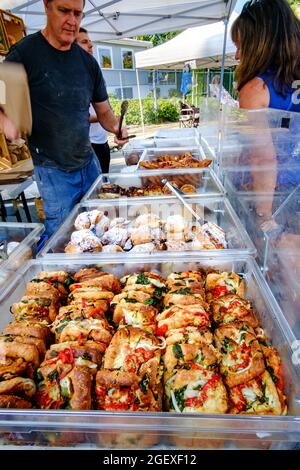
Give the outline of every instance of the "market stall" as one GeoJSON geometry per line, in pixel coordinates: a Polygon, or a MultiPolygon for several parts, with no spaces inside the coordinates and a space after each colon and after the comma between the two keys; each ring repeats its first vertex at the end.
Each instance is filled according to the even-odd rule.
{"type": "MultiPolygon", "coordinates": [[[[2,354],[0,393],[0,446],[96,449],[130,448],[171,449],[293,449],[300,440],[299,411],[300,369],[294,355],[296,336],[292,323],[277,303],[255,260],[256,249],[245,228],[252,221],[246,208],[243,218],[237,199],[244,195],[254,205],[274,196],[267,186],[260,192],[253,182],[253,172],[274,170],[269,160],[257,168],[245,150],[269,149],[265,140],[270,137],[279,145],[294,138],[292,116],[283,115],[278,126],[247,113],[233,115],[224,110],[214,124],[208,121],[200,132],[197,148],[178,146],[173,134],[175,146],[146,148],[131,175],[106,175],[97,180],[82,202],[76,206],[36,259],[25,263],[16,272],[15,267],[4,266],[10,276],[9,282],[0,293],[0,342],[2,354]],[[240,174],[234,179],[232,172],[244,172],[252,176],[243,187],[240,174]],[[169,182],[181,197],[171,195],[169,182]]],[[[285,201],[292,200],[295,193],[285,193],[285,201]]]]}

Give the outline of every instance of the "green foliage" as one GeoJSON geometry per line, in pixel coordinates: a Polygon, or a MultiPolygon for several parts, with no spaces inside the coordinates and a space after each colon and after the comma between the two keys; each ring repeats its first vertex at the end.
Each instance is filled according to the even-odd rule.
{"type": "MultiPolygon", "coordinates": [[[[144,121],[145,124],[151,124],[165,122],[176,122],[179,117],[179,107],[176,99],[158,99],[158,110],[159,111],[155,112],[154,107],[154,103],[153,99],[146,98],[142,100],[143,111],[144,121]]],[[[128,109],[126,115],[126,125],[140,125],[141,123],[139,102],[136,98],[132,100],[129,100],[129,104],[128,109]]],[[[110,103],[113,110],[116,115],[120,115],[120,110],[121,102],[119,101],[111,100],[110,103]]]]}
{"type": "Polygon", "coordinates": [[[178,120],[179,116],[179,112],[178,107],[176,107],[173,103],[166,99],[159,99],[158,102],[157,121],[160,122],[166,122],[164,121],[174,122],[178,120]]]}
{"type": "Polygon", "coordinates": [[[300,18],[300,0],[288,0],[288,2],[293,10],[297,17],[300,18]]]}
{"type": "Polygon", "coordinates": [[[172,88],[168,90],[168,94],[169,98],[171,98],[175,97],[175,98],[179,97],[179,92],[176,88],[172,88]]]}
{"type": "Polygon", "coordinates": [[[168,41],[178,35],[181,31],[175,31],[173,32],[169,32],[158,34],[149,35],[137,36],[135,39],[153,42],[153,46],[156,46],[168,41]]]}

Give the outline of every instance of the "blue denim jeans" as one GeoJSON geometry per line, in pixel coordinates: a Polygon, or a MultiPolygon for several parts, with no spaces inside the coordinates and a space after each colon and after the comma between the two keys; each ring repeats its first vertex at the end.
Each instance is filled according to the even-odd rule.
{"type": "Polygon", "coordinates": [[[40,194],[43,200],[45,216],[46,216],[45,225],[47,235],[51,236],[56,229],[63,223],[75,204],[79,202],[88,190],[94,181],[101,173],[100,166],[95,155],[88,164],[82,169],[74,171],[64,171],[59,169],[40,166],[36,165],[34,171],[36,180],[40,194]]]}

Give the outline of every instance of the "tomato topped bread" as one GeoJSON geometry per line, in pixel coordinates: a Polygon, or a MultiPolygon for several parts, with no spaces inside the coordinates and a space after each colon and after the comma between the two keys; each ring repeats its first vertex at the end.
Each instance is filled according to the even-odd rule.
{"type": "Polygon", "coordinates": [[[261,348],[255,334],[254,330],[249,326],[241,322],[233,322],[226,325],[222,325],[215,330],[215,338],[216,346],[222,354],[220,369],[226,383],[230,387],[238,385],[252,379],[257,376],[261,375],[265,369],[264,360],[261,348]]]}
{"type": "Polygon", "coordinates": [[[241,320],[249,325],[254,328],[258,326],[258,321],[252,309],[252,307],[249,301],[238,296],[234,294],[227,294],[212,301],[210,305],[214,322],[218,325],[221,324],[226,324],[232,322],[236,320],[241,320]]]}
{"type": "Polygon", "coordinates": [[[244,291],[245,287],[243,279],[237,274],[232,272],[228,272],[218,273],[214,272],[212,273],[208,273],[206,277],[205,286],[206,295],[209,302],[214,299],[222,296],[228,294],[235,294],[240,297],[244,297],[244,291]]]}

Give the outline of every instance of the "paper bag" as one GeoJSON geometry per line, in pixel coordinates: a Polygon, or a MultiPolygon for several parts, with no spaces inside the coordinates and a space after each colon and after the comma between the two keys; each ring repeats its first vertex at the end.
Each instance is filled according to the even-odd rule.
{"type": "Polygon", "coordinates": [[[30,135],[32,126],[32,118],[30,98],[29,90],[26,72],[22,64],[3,62],[5,63],[0,64],[0,106],[15,125],[20,131],[30,135]]]}

